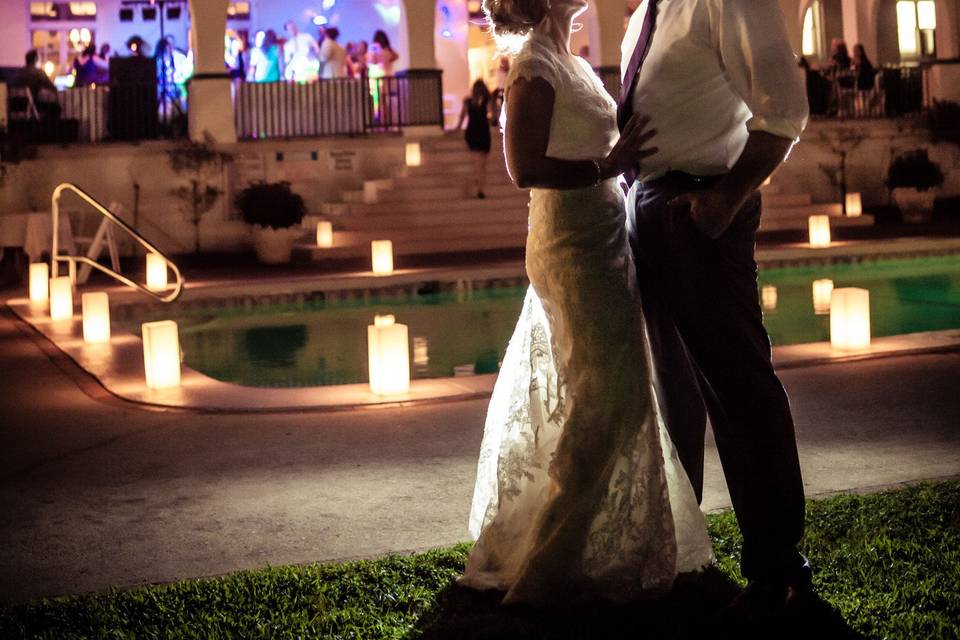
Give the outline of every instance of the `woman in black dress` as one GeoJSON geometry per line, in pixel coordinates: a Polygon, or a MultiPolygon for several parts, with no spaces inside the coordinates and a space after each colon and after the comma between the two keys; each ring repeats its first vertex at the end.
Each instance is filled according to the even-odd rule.
{"type": "Polygon", "coordinates": [[[474,174],[477,198],[485,198],[484,189],[486,178],[486,167],[491,145],[490,120],[490,91],[482,80],[477,80],[474,84],[470,95],[464,99],[463,106],[456,129],[460,130],[466,121],[465,139],[475,166],[474,174]]]}

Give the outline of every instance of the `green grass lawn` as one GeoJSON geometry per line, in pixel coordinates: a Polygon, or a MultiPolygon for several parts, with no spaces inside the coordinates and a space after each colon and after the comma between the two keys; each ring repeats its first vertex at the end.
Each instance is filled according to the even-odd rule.
{"type": "Polygon", "coordinates": [[[0,638],[326,638],[370,640],[380,638],[651,638],[788,637],[794,632],[819,640],[837,637],[899,639],[960,638],[960,481],[915,486],[867,496],[843,496],[808,502],[804,550],[815,567],[814,583],[823,602],[788,620],[771,621],[758,635],[732,625],[721,610],[743,581],[737,569],[740,535],[732,513],[709,516],[710,530],[718,556],[717,566],[701,575],[681,580],[670,597],[655,602],[546,612],[522,608],[502,609],[496,593],[480,594],[453,586],[470,548],[467,544],[416,555],[333,565],[292,566],[241,572],[220,578],[184,581],[176,584],[40,601],[0,611],[0,638]]]}

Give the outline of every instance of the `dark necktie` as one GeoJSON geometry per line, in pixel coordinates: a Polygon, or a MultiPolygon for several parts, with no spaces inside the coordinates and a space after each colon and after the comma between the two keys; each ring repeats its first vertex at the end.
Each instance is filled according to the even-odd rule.
{"type": "MultiPolygon", "coordinates": [[[[621,85],[617,107],[617,118],[618,126],[621,132],[633,114],[633,105],[632,94],[644,60],[648,53],[655,24],[657,0],[648,0],[647,8],[644,17],[640,34],[629,62],[621,85]]],[[[636,179],[636,170],[631,170],[623,174],[629,186],[636,179]]]]}

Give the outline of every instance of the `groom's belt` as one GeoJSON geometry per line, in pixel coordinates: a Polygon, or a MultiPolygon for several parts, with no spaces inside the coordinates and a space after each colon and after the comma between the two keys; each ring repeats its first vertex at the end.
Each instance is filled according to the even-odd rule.
{"type": "Polygon", "coordinates": [[[692,190],[702,188],[709,186],[727,174],[711,175],[707,176],[695,175],[680,171],[670,171],[665,174],[657,178],[651,180],[640,182],[640,189],[653,189],[660,190],[665,188],[678,189],[687,189],[692,190]]]}

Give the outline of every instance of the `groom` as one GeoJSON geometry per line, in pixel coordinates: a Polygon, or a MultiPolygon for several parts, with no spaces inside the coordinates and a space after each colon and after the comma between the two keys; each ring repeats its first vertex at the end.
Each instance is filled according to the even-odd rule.
{"type": "Polygon", "coordinates": [[[628,224],[658,383],[658,395],[666,424],[699,499],[702,495],[705,423],[708,412],[734,508],[744,537],[741,567],[750,584],[732,605],[755,613],[792,605],[810,590],[810,566],[796,548],[803,534],[804,496],[792,418],[787,396],[772,367],[770,342],[763,326],[757,288],[754,246],[761,210],[758,188],[783,160],[805,126],[808,113],[806,95],[776,0],[644,0],[632,17],[623,43],[623,85],[617,107],[621,130],[633,112],[650,116],[659,153],[643,161],[628,178],[628,224]]]}

